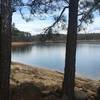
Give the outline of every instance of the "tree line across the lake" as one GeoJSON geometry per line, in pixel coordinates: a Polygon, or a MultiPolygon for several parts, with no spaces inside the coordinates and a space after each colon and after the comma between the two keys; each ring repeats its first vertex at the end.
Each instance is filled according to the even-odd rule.
{"type": "Polygon", "coordinates": [[[32,41],[32,35],[30,33],[21,31],[16,28],[13,26],[12,29],[12,42],[27,42],[32,41]]]}
{"type": "MultiPolygon", "coordinates": [[[[21,31],[16,28],[12,28],[12,42],[49,42],[47,41],[56,42],[66,42],[67,35],[65,34],[54,33],[50,33],[34,35],[32,36],[30,33],[21,31]]],[[[83,41],[87,40],[85,41],[92,40],[98,40],[96,41],[100,40],[100,33],[90,33],[88,34],[78,34],[77,36],[77,40],[85,40],[83,41]]]]}
{"type": "MultiPolygon", "coordinates": [[[[50,36],[47,34],[40,34],[32,36],[32,41],[36,41],[45,42],[50,42],[48,41],[55,42],[66,42],[67,38],[66,40],[67,36],[66,34],[51,34],[50,36]]],[[[77,36],[77,40],[82,40],[86,41],[91,40],[99,41],[100,39],[100,33],[91,33],[87,34],[78,34],[77,36]]]]}

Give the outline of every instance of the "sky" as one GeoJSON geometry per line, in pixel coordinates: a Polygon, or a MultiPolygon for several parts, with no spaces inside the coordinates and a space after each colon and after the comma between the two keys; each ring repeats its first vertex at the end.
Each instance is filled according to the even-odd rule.
{"type": "Polygon", "coordinates": [[[15,27],[22,31],[29,32],[32,34],[32,35],[41,33],[43,28],[44,28],[51,25],[53,22],[54,21],[50,18],[49,18],[45,20],[39,20],[38,18],[34,18],[32,21],[26,22],[22,17],[20,14],[21,13],[14,13],[12,17],[12,23],[15,23],[15,27]]]}
{"type": "MultiPolygon", "coordinates": [[[[22,17],[19,12],[14,12],[16,13],[13,13],[12,19],[12,23],[15,23],[15,27],[20,30],[23,31],[31,33],[33,35],[40,34],[41,33],[43,28],[47,27],[53,24],[54,20],[50,17],[48,17],[44,20],[41,20],[37,18],[35,18],[31,21],[27,22],[23,19],[22,18],[22,17]]],[[[84,32],[89,33],[100,33],[100,14],[99,16],[96,12],[95,16],[94,21],[92,24],[86,25],[84,26],[87,27],[87,30],[84,32]]],[[[62,34],[66,34],[66,32],[65,31],[61,31],[62,34]]],[[[81,32],[80,30],[80,33],[84,33],[83,29],[81,32]]]]}

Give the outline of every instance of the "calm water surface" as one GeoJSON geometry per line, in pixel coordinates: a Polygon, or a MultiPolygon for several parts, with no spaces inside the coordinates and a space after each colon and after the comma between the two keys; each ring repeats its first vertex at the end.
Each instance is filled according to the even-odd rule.
{"type": "MultiPolygon", "coordinates": [[[[61,71],[63,72],[65,60],[65,44],[61,43],[54,43],[56,44],[52,43],[54,44],[38,44],[28,45],[13,47],[12,50],[12,61],[15,61],[26,64],[38,66],[45,68],[47,68],[55,70],[61,71]]],[[[76,65],[76,74],[79,76],[81,76],[96,80],[99,79],[100,81],[100,44],[89,44],[81,43],[83,44],[78,44],[77,48],[76,65]]]]}

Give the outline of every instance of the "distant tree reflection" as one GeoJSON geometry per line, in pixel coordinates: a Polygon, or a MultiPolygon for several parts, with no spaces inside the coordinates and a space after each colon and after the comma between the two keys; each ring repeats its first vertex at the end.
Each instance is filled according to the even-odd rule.
{"type": "Polygon", "coordinates": [[[30,44],[26,44],[26,45],[12,46],[12,52],[25,53],[30,52],[32,49],[32,44],[28,45],[30,44]]]}

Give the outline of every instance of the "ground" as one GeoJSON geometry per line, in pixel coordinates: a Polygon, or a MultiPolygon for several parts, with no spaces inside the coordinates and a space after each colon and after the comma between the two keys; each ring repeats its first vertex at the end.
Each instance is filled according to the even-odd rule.
{"type": "MultiPolygon", "coordinates": [[[[47,70],[49,69],[44,69],[27,65],[22,64],[13,62],[11,65],[11,74],[10,78],[11,94],[11,100],[62,100],[61,96],[62,92],[61,90],[62,88],[63,77],[63,73],[55,71],[47,70]]],[[[78,77],[75,79],[76,83],[75,90],[75,94],[78,99],[76,100],[94,100],[95,95],[96,97],[96,92],[97,90],[100,86],[100,80],[95,81],[88,79],[78,78],[78,77]]]]}

